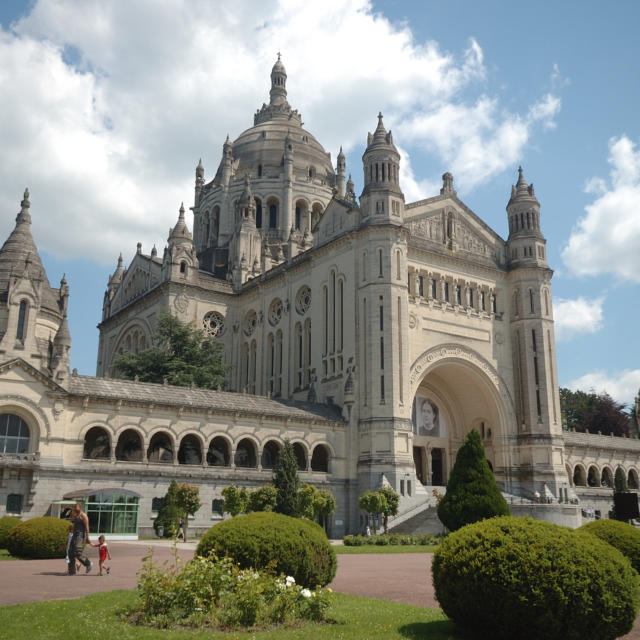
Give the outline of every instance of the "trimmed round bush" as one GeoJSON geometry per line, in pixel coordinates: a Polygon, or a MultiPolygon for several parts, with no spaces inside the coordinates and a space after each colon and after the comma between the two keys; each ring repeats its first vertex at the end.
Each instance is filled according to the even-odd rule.
{"type": "Polygon", "coordinates": [[[311,588],[328,584],[335,575],[337,562],[335,552],[331,546],[323,529],[315,523],[307,519],[295,518],[272,512],[256,512],[250,514],[237,516],[213,526],[202,538],[196,551],[196,555],[207,556],[212,553],[219,557],[228,555],[243,568],[252,568],[257,570],[269,568],[295,578],[297,584],[311,588]]]}
{"type": "Polygon", "coordinates": [[[69,522],[63,519],[45,516],[28,520],[11,529],[7,535],[7,548],[11,555],[26,558],[65,558],[67,540],[69,529],[69,522]]]}
{"type": "Polygon", "coordinates": [[[601,519],[592,521],[580,527],[577,531],[581,532],[585,532],[595,536],[606,542],[620,551],[625,556],[629,559],[634,569],[640,574],[640,531],[631,525],[620,521],[608,519],[601,519]]]}
{"type": "Polygon", "coordinates": [[[432,570],[436,596],[444,612],[460,626],[473,631],[479,637],[527,640],[612,640],[631,631],[637,613],[640,578],[623,555],[611,546],[592,536],[578,534],[567,528],[528,518],[497,517],[463,527],[443,540],[434,554],[432,570]]]}
{"type": "Polygon", "coordinates": [[[22,522],[19,518],[10,516],[5,516],[0,518],[0,549],[6,548],[6,537],[9,531],[13,528],[18,525],[22,522]]]}

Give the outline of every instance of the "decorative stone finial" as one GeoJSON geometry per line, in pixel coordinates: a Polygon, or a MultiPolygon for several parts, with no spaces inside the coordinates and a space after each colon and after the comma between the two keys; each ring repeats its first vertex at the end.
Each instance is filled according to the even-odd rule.
{"type": "Polygon", "coordinates": [[[141,254],[142,252],[142,244],[143,243],[139,242],[137,244],[137,254],[141,254]]]}
{"type": "Polygon", "coordinates": [[[31,224],[31,217],[29,211],[30,206],[30,202],[29,195],[30,197],[29,189],[25,188],[23,199],[21,202],[21,210],[16,219],[17,224],[24,223],[31,224]]]}
{"type": "Polygon", "coordinates": [[[153,258],[157,257],[157,249],[155,245],[156,244],[154,244],[151,251],[151,257],[153,258]]]}

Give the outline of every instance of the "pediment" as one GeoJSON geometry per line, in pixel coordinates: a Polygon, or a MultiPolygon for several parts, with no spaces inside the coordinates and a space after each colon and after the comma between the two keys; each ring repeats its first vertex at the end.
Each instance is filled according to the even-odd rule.
{"type": "Polygon", "coordinates": [[[353,205],[344,200],[332,199],[313,229],[314,239],[314,245],[319,246],[323,245],[333,240],[358,227],[360,220],[359,209],[354,203],[353,205]]]}
{"type": "Polygon", "coordinates": [[[132,300],[139,297],[144,293],[160,283],[162,269],[161,264],[144,255],[136,254],[131,263],[123,275],[123,279],[116,293],[111,305],[115,308],[127,303],[132,300]]]}
{"type": "Polygon", "coordinates": [[[456,198],[448,197],[422,201],[406,208],[405,223],[412,237],[455,251],[494,260],[499,263],[503,262],[505,241],[497,234],[472,211],[456,198]]]}
{"type": "Polygon", "coordinates": [[[0,364],[0,377],[6,380],[11,379],[23,383],[29,383],[35,381],[39,382],[50,391],[52,391],[66,394],[66,390],[48,376],[20,358],[15,358],[0,364]]]}

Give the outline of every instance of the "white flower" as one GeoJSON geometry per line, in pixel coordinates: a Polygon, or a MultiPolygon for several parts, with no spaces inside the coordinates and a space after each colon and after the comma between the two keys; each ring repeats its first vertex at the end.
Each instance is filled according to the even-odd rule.
{"type": "Polygon", "coordinates": [[[294,577],[290,576],[287,576],[286,579],[286,583],[287,587],[289,587],[295,584],[295,580],[294,577]]]}
{"type": "Polygon", "coordinates": [[[304,598],[310,598],[312,594],[310,590],[305,588],[306,589],[302,589],[301,594],[304,598]]]}

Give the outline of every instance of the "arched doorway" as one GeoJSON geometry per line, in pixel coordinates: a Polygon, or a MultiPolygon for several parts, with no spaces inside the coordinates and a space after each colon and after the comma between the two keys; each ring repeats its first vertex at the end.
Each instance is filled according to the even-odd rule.
{"type": "Polygon", "coordinates": [[[454,462],[456,454],[471,429],[479,430],[487,457],[491,462],[496,480],[503,490],[509,488],[510,476],[507,470],[511,467],[510,451],[503,436],[515,428],[516,422],[512,404],[502,382],[493,368],[478,355],[463,347],[450,345],[425,352],[413,365],[411,375],[413,398],[412,412],[413,442],[413,457],[416,476],[422,484],[434,486],[445,485],[454,462]]]}

